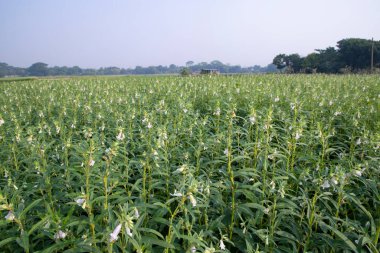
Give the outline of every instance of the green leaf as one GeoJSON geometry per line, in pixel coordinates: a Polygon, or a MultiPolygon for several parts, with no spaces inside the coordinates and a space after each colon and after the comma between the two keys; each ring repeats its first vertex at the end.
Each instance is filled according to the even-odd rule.
{"type": "Polygon", "coordinates": [[[12,237],[5,239],[1,241],[0,242],[0,248],[9,243],[13,241],[15,241],[19,238],[17,237],[12,237]]]}
{"type": "Polygon", "coordinates": [[[32,228],[28,231],[28,235],[30,235],[36,230],[40,227],[43,226],[50,217],[48,216],[45,217],[38,222],[32,226],[32,228]]]}
{"type": "Polygon", "coordinates": [[[331,231],[344,241],[349,248],[355,252],[358,252],[357,247],[353,244],[351,240],[350,240],[341,232],[335,228],[330,226],[322,221],[320,221],[319,224],[322,227],[324,227],[331,230],[331,231]]]}
{"type": "Polygon", "coordinates": [[[23,210],[20,214],[19,216],[21,220],[24,216],[25,216],[27,212],[37,205],[42,201],[42,199],[38,199],[34,201],[30,204],[24,209],[23,210]]]}
{"type": "Polygon", "coordinates": [[[165,241],[157,239],[152,237],[146,236],[142,236],[142,240],[144,243],[156,245],[166,248],[174,249],[175,247],[171,244],[170,244],[165,241]]]}
{"type": "Polygon", "coordinates": [[[162,239],[164,239],[164,236],[162,234],[155,230],[148,228],[140,228],[142,227],[138,228],[138,231],[150,233],[154,234],[162,239]]]}
{"type": "Polygon", "coordinates": [[[376,236],[376,225],[374,220],[371,214],[352,194],[345,194],[345,196],[355,203],[369,218],[371,223],[371,236],[374,237],[376,236]]]}

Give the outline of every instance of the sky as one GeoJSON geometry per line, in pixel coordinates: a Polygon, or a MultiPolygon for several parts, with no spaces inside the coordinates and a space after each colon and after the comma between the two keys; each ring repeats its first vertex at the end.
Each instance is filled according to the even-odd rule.
{"type": "Polygon", "coordinates": [[[64,0],[60,1],[44,0],[0,0],[0,62],[5,62],[12,66],[27,67],[36,62],[43,62],[53,66],[79,66],[83,68],[96,68],[110,66],[128,68],[138,66],[167,65],[171,64],[184,65],[187,61],[208,62],[215,60],[234,65],[248,66],[269,64],[276,55],[282,53],[288,54],[295,53],[305,56],[317,49],[335,46],[337,41],[346,38],[362,38],[380,40],[380,0],[228,0],[64,0]]]}

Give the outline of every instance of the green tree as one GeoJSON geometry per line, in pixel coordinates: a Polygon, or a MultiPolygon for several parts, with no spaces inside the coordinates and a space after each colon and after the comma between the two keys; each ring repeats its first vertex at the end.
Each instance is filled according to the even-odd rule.
{"type": "MultiPolygon", "coordinates": [[[[350,38],[348,39],[344,39],[337,42],[338,51],[340,59],[345,65],[350,67],[355,70],[364,69],[370,68],[371,61],[371,57],[372,41],[370,40],[354,38],[350,38]]],[[[376,41],[374,44],[374,59],[379,60],[380,56],[380,42],[376,41]]],[[[376,61],[375,64],[376,66],[376,61]]]]}
{"type": "Polygon", "coordinates": [[[320,55],[317,53],[313,52],[305,57],[303,63],[303,67],[306,73],[312,73],[316,71],[317,71],[318,66],[320,62],[320,55]]]}
{"type": "Polygon", "coordinates": [[[0,63],[0,77],[4,77],[4,76],[8,75],[8,64],[4,63],[0,63]]]}
{"type": "Polygon", "coordinates": [[[287,64],[289,68],[290,71],[295,73],[299,73],[301,71],[303,64],[303,58],[298,54],[292,54],[287,56],[287,64]]]}
{"type": "Polygon", "coordinates": [[[276,56],[275,57],[272,62],[277,68],[277,69],[281,70],[287,66],[286,57],[286,55],[284,54],[280,54],[276,56]]]}
{"type": "Polygon", "coordinates": [[[318,62],[317,71],[323,73],[338,73],[341,68],[345,66],[344,65],[341,61],[339,57],[338,51],[333,47],[329,47],[325,49],[317,49],[318,55],[318,62]]]}
{"type": "Polygon", "coordinates": [[[189,76],[191,73],[190,69],[186,67],[184,69],[183,67],[180,71],[180,75],[183,76],[189,76]]]}
{"type": "Polygon", "coordinates": [[[301,58],[299,54],[292,54],[288,55],[282,54],[278,54],[273,60],[273,64],[276,65],[279,70],[284,69],[286,66],[286,71],[289,72],[299,73],[302,68],[303,64],[303,58],[301,58]]]}
{"type": "Polygon", "coordinates": [[[34,76],[47,76],[49,72],[48,68],[48,64],[40,62],[39,62],[32,64],[27,70],[29,74],[29,75],[34,76]]]}

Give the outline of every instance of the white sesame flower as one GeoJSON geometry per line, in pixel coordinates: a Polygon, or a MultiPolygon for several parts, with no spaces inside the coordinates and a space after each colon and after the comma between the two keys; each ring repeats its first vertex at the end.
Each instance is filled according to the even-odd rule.
{"type": "Polygon", "coordinates": [[[148,129],[152,128],[152,124],[149,122],[147,126],[148,129]]]}
{"type": "Polygon", "coordinates": [[[86,205],[86,200],[84,198],[80,198],[75,201],[76,202],[78,206],[81,206],[84,210],[86,205]]]}
{"type": "Polygon", "coordinates": [[[64,239],[67,235],[66,233],[61,230],[60,230],[54,235],[54,239],[56,240],[60,239],[64,239]]]}
{"type": "Polygon", "coordinates": [[[360,145],[361,143],[361,139],[359,137],[357,141],[356,140],[356,145],[360,145]]]}
{"type": "Polygon", "coordinates": [[[251,116],[249,119],[249,120],[252,125],[255,124],[256,120],[255,116],[251,116]]]}
{"type": "Polygon", "coordinates": [[[93,159],[91,159],[88,164],[90,167],[94,166],[95,162],[93,159]]]}
{"type": "Polygon", "coordinates": [[[185,173],[187,169],[187,165],[181,165],[177,170],[173,172],[173,173],[177,174],[175,173],[180,173],[184,174],[185,173]]]}
{"type": "Polygon", "coordinates": [[[196,251],[196,247],[194,246],[193,246],[190,248],[190,252],[193,253],[197,252],[196,251]]]}
{"type": "Polygon", "coordinates": [[[220,116],[220,112],[221,112],[220,108],[217,108],[215,112],[214,111],[214,115],[219,116],[220,116]]]}
{"type": "Polygon", "coordinates": [[[119,131],[119,133],[116,137],[117,140],[121,141],[125,139],[125,136],[123,132],[121,131],[119,131]]]}
{"type": "Polygon", "coordinates": [[[134,210],[134,217],[137,219],[140,217],[138,209],[135,207],[134,210]]]}
{"type": "Polygon", "coordinates": [[[128,227],[126,227],[126,234],[131,237],[133,236],[133,235],[130,228],[128,227]]]}
{"type": "Polygon", "coordinates": [[[295,104],[293,103],[290,104],[291,110],[294,110],[295,108],[295,104]]]}
{"type": "Polygon", "coordinates": [[[224,243],[222,239],[220,239],[220,248],[221,250],[225,250],[226,248],[224,243]]]}
{"type": "Polygon", "coordinates": [[[224,153],[224,155],[228,156],[229,152],[228,148],[226,148],[223,153],[224,153]]]}
{"type": "Polygon", "coordinates": [[[361,177],[362,175],[362,171],[360,170],[353,170],[353,174],[358,177],[361,177]]]}
{"type": "Polygon", "coordinates": [[[336,116],[338,116],[342,114],[341,112],[337,111],[333,114],[336,116]]]}
{"type": "Polygon", "coordinates": [[[278,96],[273,100],[276,102],[278,102],[280,100],[278,96]]]}
{"type": "Polygon", "coordinates": [[[182,110],[184,111],[183,112],[186,114],[188,111],[186,108],[182,110]]]}
{"type": "Polygon", "coordinates": [[[193,207],[196,207],[197,203],[197,201],[191,192],[188,197],[193,207]]]}
{"type": "Polygon", "coordinates": [[[204,252],[205,253],[214,253],[215,252],[215,248],[206,248],[204,252]]]}
{"type": "Polygon", "coordinates": [[[45,229],[49,229],[51,225],[50,221],[48,220],[43,227],[45,229]]]}
{"type": "Polygon", "coordinates": [[[13,212],[11,211],[9,211],[7,215],[6,214],[5,219],[9,221],[13,221],[15,218],[15,216],[13,212]]]}
{"type": "Polygon", "coordinates": [[[285,194],[285,190],[283,185],[281,185],[278,191],[280,194],[281,198],[284,198],[285,194]]]}
{"type": "Polygon", "coordinates": [[[321,187],[324,189],[326,189],[330,187],[330,184],[328,180],[325,180],[321,187]]]}
{"type": "Polygon", "coordinates": [[[175,190],[173,194],[171,192],[170,194],[171,196],[178,197],[182,197],[183,196],[182,193],[178,192],[175,190]]]}
{"type": "Polygon", "coordinates": [[[338,181],[337,178],[333,177],[331,180],[331,181],[333,184],[338,185],[338,181]]]}
{"type": "Polygon", "coordinates": [[[301,136],[302,135],[298,132],[296,132],[295,139],[298,140],[301,136]]]}
{"type": "Polygon", "coordinates": [[[119,235],[122,225],[121,224],[117,225],[117,226],[111,234],[110,232],[110,240],[108,240],[112,243],[115,242],[118,238],[118,233],[119,235]]]}
{"type": "Polygon", "coordinates": [[[271,181],[270,184],[272,190],[275,189],[276,185],[274,181],[271,181]]]}
{"type": "Polygon", "coordinates": [[[1,117],[0,120],[0,126],[2,126],[5,122],[1,117]]]}

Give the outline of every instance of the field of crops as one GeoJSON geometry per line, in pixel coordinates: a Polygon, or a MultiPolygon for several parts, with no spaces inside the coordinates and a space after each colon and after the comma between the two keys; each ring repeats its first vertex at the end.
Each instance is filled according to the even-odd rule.
{"type": "Polygon", "coordinates": [[[380,252],[380,76],[259,75],[255,76],[142,77],[88,78],[30,80],[0,83],[0,252],[295,252],[380,252]]]}

